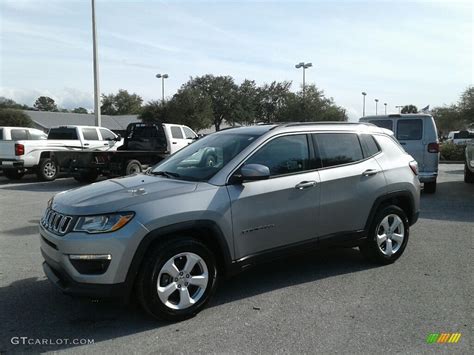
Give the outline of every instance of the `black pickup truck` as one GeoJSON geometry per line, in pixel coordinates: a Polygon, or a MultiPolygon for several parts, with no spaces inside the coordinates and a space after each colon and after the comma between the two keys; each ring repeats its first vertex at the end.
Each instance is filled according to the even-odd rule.
{"type": "Polygon", "coordinates": [[[100,174],[109,177],[128,175],[141,172],[144,169],[157,163],[166,158],[169,154],[166,135],[162,124],[132,123],[128,125],[124,139],[124,144],[115,151],[62,151],[54,152],[54,157],[62,171],[69,173],[78,181],[84,183],[90,183],[96,180],[100,174]]]}

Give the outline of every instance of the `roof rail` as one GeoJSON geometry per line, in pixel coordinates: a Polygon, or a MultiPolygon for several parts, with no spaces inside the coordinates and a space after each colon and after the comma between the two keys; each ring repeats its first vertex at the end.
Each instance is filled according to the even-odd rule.
{"type": "Polygon", "coordinates": [[[315,122],[290,122],[281,124],[278,126],[283,127],[301,126],[308,125],[315,125],[332,124],[336,124],[363,125],[369,125],[373,126],[374,125],[368,122],[356,122],[336,121],[317,121],[315,122]]]}

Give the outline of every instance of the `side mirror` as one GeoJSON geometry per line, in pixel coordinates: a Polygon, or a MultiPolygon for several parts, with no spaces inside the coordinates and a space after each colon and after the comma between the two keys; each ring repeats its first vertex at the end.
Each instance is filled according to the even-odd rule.
{"type": "Polygon", "coordinates": [[[114,141],[119,142],[122,138],[120,134],[119,133],[115,139],[114,137],[114,141]]]}
{"type": "Polygon", "coordinates": [[[269,178],[270,176],[270,171],[268,167],[264,165],[258,164],[248,164],[241,167],[240,172],[242,177],[242,181],[251,181],[264,180],[269,178]]]}

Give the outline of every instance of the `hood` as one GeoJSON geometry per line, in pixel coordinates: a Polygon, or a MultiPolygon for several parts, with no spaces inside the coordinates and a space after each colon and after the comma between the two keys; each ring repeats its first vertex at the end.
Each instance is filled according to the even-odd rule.
{"type": "Polygon", "coordinates": [[[133,205],[152,199],[154,200],[183,194],[192,192],[197,188],[197,183],[170,179],[162,177],[140,174],[122,178],[112,179],[59,193],[54,198],[52,209],[65,214],[74,215],[87,215],[109,213],[123,210],[133,205]]]}

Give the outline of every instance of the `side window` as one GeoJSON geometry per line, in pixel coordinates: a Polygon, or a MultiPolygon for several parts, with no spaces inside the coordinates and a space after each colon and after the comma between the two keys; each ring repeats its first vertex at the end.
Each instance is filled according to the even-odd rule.
{"type": "Polygon", "coordinates": [[[370,120],[369,123],[371,123],[379,127],[391,130],[393,133],[393,124],[392,120],[388,119],[384,120],[370,120]]]}
{"type": "Polygon", "coordinates": [[[36,131],[30,131],[29,133],[31,141],[32,140],[43,140],[47,139],[47,135],[45,133],[36,131]]]}
{"type": "Polygon", "coordinates": [[[364,150],[364,156],[366,157],[370,157],[376,154],[380,151],[380,148],[371,134],[361,134],[360,137],[364,150]]]}
{"type": "Polygon", "coordinates": [[[422,139],[423,127],[423,123],[421,119],[407,119],[403,120],[398,120],[397,127],[397,140],[418,140],[422,139]]]}
{"type": "Polygon", "coordinates": [[[82,130],[83,136],[85,140],[99,140],[98,134],[96,129],[90,128],[83,128],[82,130]]]}
{"type": "Polygon", "coordinates": [[[77,140],[78,138],[77,136],[77,132],[75,128],[54,128],[50,130],[48,135],[48,139],[61,140],[77,140]]]}
{"type": "Polygon", "coordinates": [[[319,133],[315,135],[317,144],[323,167],[329,167],[356,162],[363,159],[362,149],[359,140],[358,135],[354,133],[319,133]]]}
{"type": "Polygon", "coordinates": [[[186,139],[192,139],[196,138],[196,136],[194,132],[189,128],[184,126],[183,129],[186,139]]]}
{"type": "Polygon", "coordinates": [[[0,129],[0,140],[3,140],[3,129],[0,129]]]}
{"type": "Polygon", "coordinates": [[[100,130],[102,137],[103,140],[113,140],[115,139],[115,135],[110,131],[106,129],[100,129],[100,130]]]}
{"type": "Polygon", "coordinates": [[[12,130],[11,131],[11,140],[28,140],[28,134],[26,130],[22,129],[14,129],[12,130]]]}
{"type": "Polygon", "coordinates": [[[261,164],[269,167],[271,176],[275,176],[293,173],[301,172],[309,169],[309,153],[307,137],[306,135],[291,135],[274,139],[265,145],[246,161],[246,164],[261,164]]]}
{"type": "Polygon", "coordinates": [[[181,127],[177,126],[171,126],[171,130],[172,138],[177,139],[183,139],[183,136],[182,132],[181,127]]]}

